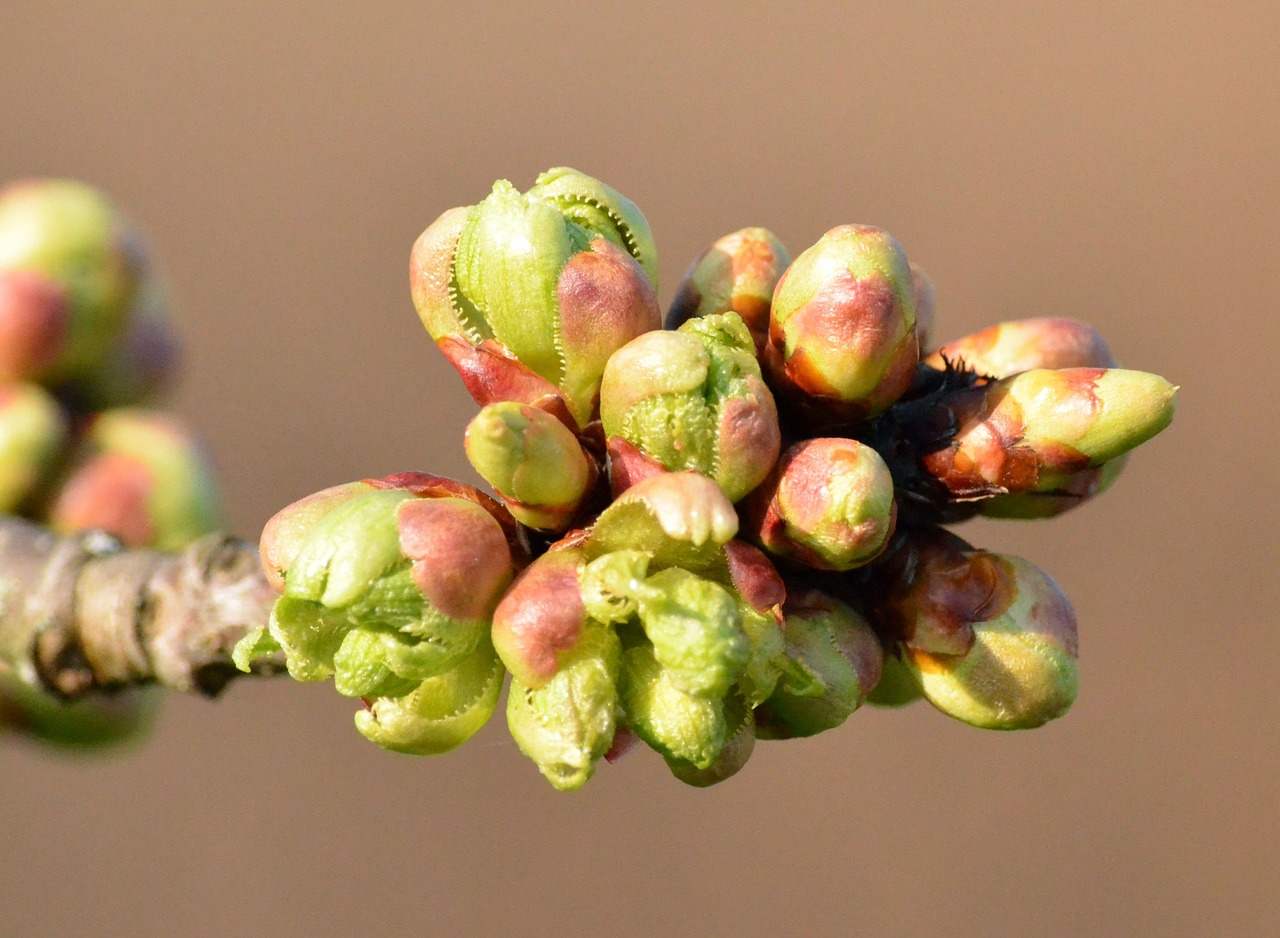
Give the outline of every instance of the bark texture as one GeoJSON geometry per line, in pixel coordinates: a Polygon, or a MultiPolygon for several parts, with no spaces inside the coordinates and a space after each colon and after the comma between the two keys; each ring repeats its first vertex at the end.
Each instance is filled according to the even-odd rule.
{"type": "MultiPolygon", "coordinates": [[[[216,694],[237,672],[230,660],[232,647],[248,631],[267,622],[276,594],[265,580],[254,545],[220,534],[207,535],[176,554],[125,548],[115,539],[99,532],[64,537],[18,518],[0,518],[0,671],[8,670],[28,684],[67,699],[130,685],[156,684],[175,691],[216,694]]],[[[264,661],[255,669],[264,674],[280,670],[284,662],[264,661]]]]}

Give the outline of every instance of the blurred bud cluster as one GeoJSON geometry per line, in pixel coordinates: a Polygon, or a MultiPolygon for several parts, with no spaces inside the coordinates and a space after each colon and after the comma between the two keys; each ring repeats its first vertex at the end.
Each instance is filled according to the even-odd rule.
{"type": "MultiPolygon", "coordinates": [[[[194,436],[178,418],[156,406],[177,368],[178,348],[161,279],[141,238],[100,191],[71,180],[27,180],[0,189],[0,513],[25,517],[60,533],[105,532],[125,546],[175,550],[217,527],[220,510],[209,460],[194,436]]],[[[77,746],[110,741],[132,734],[150,708],[134,693],[111,699],[60,705],[17,675],[0,671],[0,723],[43,739],[77,746]]]]}
{"type": "Polygon", "coordinates": [[[1118,368],[1101,336],[1083,323],[1056,318],[1009,322],[945,345],[931,343],[935,287],[888,232],[864,225],[839,225],[794,258],[772,232],[749,227],[716,240],[689,268],[665,317],[657,302],[658,268],[652,233],[638,208],[616,190],[573,169],[545,172],[526,193],[501,180],[479,204],[445,211],[418,239],[411,254],[411,292],[421,320],[481,408],[465,432],[466,455],[497,498],[462,483],[416,473],[328,488],[281,511],[263,532],[262,559],[280,596],[270,623],[240,643],[238,663],[283,651],[295,679],[334,679],[338,691],[365,701],[355,720],[361,733],[388,749],[438,753],[463,743],[497,709],[505,673],[512,675],[505,709],[511,736],[555,787],[573,790],[639,740],[662,755],[677,778],[698,786],[722,781],[744,766],[757,740],[809,736],[840,726],[863,702],[898,705],[921,699],[971,725],[1006,730],[1038,726],[1066,712],[1077,692],[1077,634],[1073,609],[1052,578],[1026,560],[977,549],[941,527],[977,515],[1039,519],[1069,510],[1112,484],[1130,450],[1169,424],[1175,387],[1156,375],[1118,368]]]}

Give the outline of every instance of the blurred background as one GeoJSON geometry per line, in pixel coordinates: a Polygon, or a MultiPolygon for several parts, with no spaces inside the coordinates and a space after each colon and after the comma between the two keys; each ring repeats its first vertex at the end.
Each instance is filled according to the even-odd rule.
{"type": "Polygon", "coordinates": [[[474,407],[416,319],[407,293],[407,254],[416,235],[443,209],[480,200],[499,176],[525,189],[545,167],[566,163],[607,180],[642,206],[658,238],[665,302],[691,258],[715,237],[747,224],[771,227],[797,253],[839,222],[888,227],[937,282],[941,340],[1005,318],[1066,314],[1097,324],[1123,362],[1182,385],[1174,426],[1135,456],[1107,496],[1049,524],[971,523],[961,532],[980,545],[1026,555],[1052,572],[1075,602],[1082,629],[1082,694],[1069,716],[1034,733],[996,734],[964,727],[922,704],[900,711],[860,711],[842,729],[808,741],[761,744],[747,770],[716,790],[686,789],[647,751],[607,767],[578,795],[556,794],[513,746],[499,717],[465,748],[438,760],[393,756],[361,740],[351,724],[353,705],[326,686],[241,681],[219,700],[169,699],[153,737],[137,749],[83,761],[6,739],[0,746],[0,935],[493,934],[1271,935],[1280,916],[1276,580],[1280,204],[1280,9],[1271,3],[837,4],[226,3],[190,5],[10,0],[0,8],[0,179],[62,174],[104,186],[147,232],[170,279],[189,356],[176,406],[204,432],[220,464],[233,530],[253,538],[276,508],[326,485],[413,468],[473,479],[459,440],[474,407]]]}

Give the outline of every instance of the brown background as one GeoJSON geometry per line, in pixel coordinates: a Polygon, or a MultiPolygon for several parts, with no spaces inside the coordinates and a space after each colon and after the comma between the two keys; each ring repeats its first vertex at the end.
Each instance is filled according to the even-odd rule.
{"type": "Polygon", "coordinates": [[[365,743],[351,727],[352,704],[325,687],[276,682],[235,686],[222,701],[172,700],[148,744],[116,758],[76,761],[5,741],[0,751],[0,935],[654,934],[1274,935],[1280,834],[1277,824],[1276,368],[1280,231],[1280,20],[1274,4],[899,4],[891,13],[849,4],[218,3],[216,7],[7,1],[0,12],[0,176],[68,174],[105,186],[149,232],[174,285],[190,360],[176,406],[203,429],[222,466],[232,528],[252,536],[274,509],[323,485],[415,467],[471,478],[459,441],[473,407],[417,322],[408,299],[405,260],[414,236],[444,208],[477,201],[499,175],[526,187],[543,168],[565,162],[607,179],[643,206],[658,237],[667,299],[690,257],[714,237],[747,223],[771,226],[797,252],[838,222],[887,226],[937,280],[944,339],[1001,318],[1062,313],[1094,321],[1126,364],[1162,373],[1184,386],[1174,427],[1140,453],[1106,499],[1049,525],[971,526],[973,540],[1032,557],[1056,575],[1077,605],[1083,637],[1083,695],[1070,716],[1034,734],[987,734],[951,722],[928,707],[859,713],[841,730],[807,742],[761,745],[747,771],[717,790],[687,790],[649,753],[604,769],[582,794],[557,795],[516,751],[499,719],[462,751],[433,761],[394,756],[365,743]]]}

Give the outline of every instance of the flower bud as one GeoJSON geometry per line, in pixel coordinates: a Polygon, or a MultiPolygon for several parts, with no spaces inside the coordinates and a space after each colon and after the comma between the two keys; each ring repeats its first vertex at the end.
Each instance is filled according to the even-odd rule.
{"type": "Polygon", "coordinates": [[[750,653],[750,644],[743,630],[739,608],[734,596],[725,588],[681,568],[668,568],[648,578],[638,599],[638,615],[646,636],[652,642],[655,659],[663,666],[671,685],[692,696],[721,698],[744,672],[750,653]]]}
{"type": "Polygon", "coordinates": [[[868,445],[844,438],[816,438],[798,443],[788,449],[766,483],[752,493],[746,504],[753,536],[774,556],[793,560],[817,569],[848,570],[869,562],[883,550],[895,525],[894,480],[880,455],[868,445]]]}
{"type": "MultiPolygon", "coordinates": [[[[512,373],[498,383],[519,390],[544,380],[563,400],[579,427],[585,427],[593,414],[604,364],[612,352],[635,336],[660,326],[655,290],[634,256],[615,242],[620,241],[651,257],[652,241],[630,218],[631,208],[610,202],[603,184],[577,174],[556,176],[523,196],[505,179],[495,183],[491,195],[463,215],[456,209],[442,216],[417,240],[410,263],[414,301],[428,331],[464,375],[477,369],[512,373]],[[582,221],[599,221],[607,230],[583,227],[582,221]]],[[[468,381],[468,387],[483,405],[497,400],[483,382],[468,381]]],[[[507,397],[531,404],[531,398],[507,397]]]]}
{"type": "Polygon", "coordinates": [[[883,658],[879,640],[863,617],[847,605],[820,591],[808,590],[789,597],[785,610],[786,659],[776,691],[756,712],[757,736],[774,739],[809,736],[837,727],[866,700],[870,691],[879,683],[883,658]]]}
{"type": "Polygon", "coordinates": [[[517,681],[530,688],[539,688],[547,684],[561,668],[566,656],[578,645],[589,622],[579,578],[586,563],[585,550],[562,541],[540,556],[523,571],[499,602],[493,615],[492,638],[496,649],[506,667],[517,681]]]}
{"type": "Polygon", "coordinates": [[[950,410],[957,429],[949,444],[922,457],[923,467],[958,497],[1030,492],[1054,492],[1064,486],[1075,473],[1105,464],[1151,438],[1167,426],[1173,417],[1176,387],[1157,375],[1120,369],[1074,368],[1058,370],[1035,369],[987,384],[951,393],[944,405],[950,410]]]}
{"type": "MultiPolygon", "coordinates": [[[[408,694],[426,679],[441,674],[475,651],[487,633],[493,610],[513,575],[512,547],[504,527],[505,511],[491,499],[463,484],[415,473],[321,492],[267,525],[264,564],[285,587],[271,614],[270,635],[284,651],[289,671],[297,680],[319,680],[334,674],[338,691],[349,696],[392,697],[408,694]]],[[[251,656],[245,653],[236,662],[243,668],[251,656]]]]}
{"type": "Polygon", "coordinates": [[[568,527],[595,477],[595,470],[574,434],[559,420],[542,410],[513,402],[489,404],[472,420],[466,431],[465,446],[468,458],[479,474],[493,487],[516,519],[531,528],[547,531],[561,531],[568,527]]]}
{"type": "Polygon", "coordinates": [[[695,787],[704,788],[722,782],[736,774],[743,768],[753,752],[756,738],[754,711],[739,697],[733,693],[724,702],[725,740],[714,760],[707,767],[700,767],[692,762],[668,756],[666,762],[673,775],[681,781],[695,787]]]}
{"type": "Polygon", "coordinates": [[[283,593],[285,589],[285,575],[314,526],[337,505],[360,494],[375,490],[368,482],[349,482],[316,492],[290,504],[270,518],[264,526],[259,545],[259,552],[266,579],[277,592],[283,593]]]}
{"type": "MultiPolygon", "coordinates": [[[[656,475],[630,488],[609,506],[588,530],[571,533],[531,564],[514,583],[494,613],[493,641],[506,666],[524,686],[543,687],[559,671],[565,656],[576,647],[589,623],[607,624],[633,622],[662,650],[661,654],[692,692],[721,693],[742,674],[752,643],[741,627],[743,600],[736,587],[726,546],[737,530],[737,515],[715,482],[693,472],[656,475]]],[[[744,589],[750,589],[748,573],[739,570],[744,589]]]]}
{"type": "Polygon", "coordinates": [[[627,650],[623,655],[620,694],[626,720],[639,737],[669,760],[691,763],[693,767],[706,770],[713,765],[724,748],[728,737],[724,698],[692,695],[682,689],[670,670],[663,666],[650,646],[642,645],[627,650]]]}
{"type": "Polygon", "coordinates": [[[922,351],[928,347],[936,317],[936,290],[932,279],[924,269],[914,262],[909,262],[916,307],[916,318],[915,329],[918,347],[922,351]]]}
{"type": "Polygon", "coordinates": [[[614,354],[606,367],[601,387],[601,418],[606,437],[621,437],[671,471],[694,470],[713,478],[734,502],[761,482],[777,458],[780,447],[780,433],[774,399],[762,379],[749,334],[736,313],[691,319],[677,331],[654,331],[638,337],[614,354]]]}
{"type": "Polygon", "coordinates": [[[479,646],[453,668],[424,681],[403,697],[378,697],[355,716],[356,728],[367,738],[386,749],[418,755],[438,754],[454,749],[473,735],[489,720],[497,706],[505,672],[490,642],[482,640],[479,646]]]}
{"type": "Polygon", "coordinates": [[[37,357],[48,365],[37,369],[42,380],[61,380],[92,368],[122,330],[141,272],[141,259],[136,238],[103,195],[87,185],[69,180],[32,180],[11,185],[0,192],[0,271],[26,271],[49,279],[66,299],[65,316],[49,331],[60,336],[59,348],[50,361],[47,347],[37,357]]]}
{"type": "Polygon", "coordinates": [[[650,556],[652,570],[675,565],[696,570],[725,562],[725,547],[738,531],[738,517],[724,492],[711,480],[693,471],[654,475],[626,490],[604,511],[590,529],[589,541],[595,554],[640,548],[650,556]]]}
{"type": "Polygon", "coordinates": [[[513,676],[507,707],[508,729],[522,752],[537,764],[543,775],[559,790],[577,790],[589,780],[598,762],[611,747],[617,727],[619,665],[622,651],[617,637],[611,628],[594,623],[586,628],[580,640],[564,657],[556,674],[540,688],[529,688],[513,676]]]}
{"type": "Polygon", "coordinates": [[[66,417],[50,395],[37,385],[22,383],[0,385],[0,513],[13,513],[35,490],[44,476],[50,471],[66,441],[68,431],[66,417]]]}
{"type": "Polygon", "coordinates": [[[766,228],[743,228],[717,240],[695,260],[684,277],[666,317],[666,329],[673,330],[692,318],[734,312],[741,317],[753,339],[758,356],[768,339],[771,300],[778,281],[791,262],[790,255],[777,237],[766,228]]]}
{"type": "Polygon", "coordinates": [[[901,639],[905,665],[913,672],[926,698],[942,711],[966,723],[984,728],[1017,729],[1036,727],[1063,714],[1075,699],[1078,685],[1076,620],[1069,602],[1048,574],[1021,558],[974,549],[956,537],[939,532],[912,542],[913,555],[890,590],[882,612],[901,639]]]}
{"type": "Polygon", "coordinates": [[[777,286],[772,303],[770,339],[764,356],[772,387],[813,415],[833,421],[850,422],[880,414],[902,395],[912,380],[918,357],[915,292],[907,260],[897,242],[888,233],[869,226],[847,225],[829,230],[820,241],[797,257],[777,286]]]}
{"type": "Polygon", "coordinates": [[[221,512],[212,469],[201,445],[181,422],[165,412],[133,408],[105,411],[94,418],[70,459],[69,470],[55,492],[47,512],[47,524],[58,532],[105,530],[131,546],[174,551],[218,527],[221,512]]]}
{"type": "Polygon", "coordinates": [[[925,363],[942,369],[946,362],[961,363],[981,375],[1002,378],[1033,369],[1113,368],[1118,365],[1104,339],[1092,326],[1072,319],[1052,317],[1004,322],[946,344],[925,358],[925,363]]]}
{"type": "Polygon", "coordinates": [[[638,207],[618,191],[599,180],[569,167],[555,167],[539,175],[528,193],[529,198],[545,202],[557,208],[567,220],[589,231],[602,235],[627,252],[642,268],[656,293],[659,287],[659,273],[656,247],[648,222],[638,207]]]}

